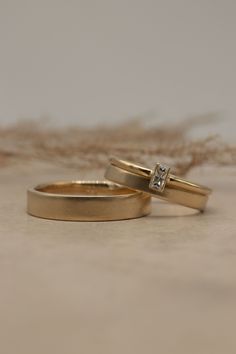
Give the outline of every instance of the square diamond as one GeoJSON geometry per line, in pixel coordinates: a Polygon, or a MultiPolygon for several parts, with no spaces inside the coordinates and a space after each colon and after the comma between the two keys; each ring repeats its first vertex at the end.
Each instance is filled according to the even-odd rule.
{"type": "Polygon", "coordinates": [[[159,164],[156,164],[155,168],[151,176],[149,187],[151,189],[155,191],[162,192],[163,192],[169,175],[170,169],[168,166],[162,165],[158,163],[159,164]]]}

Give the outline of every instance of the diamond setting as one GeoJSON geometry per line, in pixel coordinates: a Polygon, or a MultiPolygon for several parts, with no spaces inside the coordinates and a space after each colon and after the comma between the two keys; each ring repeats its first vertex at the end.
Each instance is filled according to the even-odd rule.
{"type": "Polygon", "coordinates": [[[155,168],[151,176],[149,187],[151,189],[158,192],[163,192],[169,176],[170,169],[169,167],[158,163],[159,164],[156,164],[155,168]]]}

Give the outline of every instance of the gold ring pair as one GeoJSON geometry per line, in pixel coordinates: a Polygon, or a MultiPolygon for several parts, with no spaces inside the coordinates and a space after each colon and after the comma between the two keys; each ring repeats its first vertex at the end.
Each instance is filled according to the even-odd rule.
{"type": "Polygon", "coordinates": [[[112,158],[108,167],[105,173],[105,178],[110,182],[100,182],[96,181],[88,182],[79,181],[71,182],[59,182],[48,184],[40,185],[32,189],[28,190],[28,213],[35,216],[48,219],[82,221],[103,221],[129,219],[144,216],[150,213],[151,209],[151,196],[156,197],[177,204],[183,205],[200,211],[204,211],[211,190],[209,188],[196,184],[170,174],[170,167],[158,163],[153,170],[119,159],[112,158]]]}

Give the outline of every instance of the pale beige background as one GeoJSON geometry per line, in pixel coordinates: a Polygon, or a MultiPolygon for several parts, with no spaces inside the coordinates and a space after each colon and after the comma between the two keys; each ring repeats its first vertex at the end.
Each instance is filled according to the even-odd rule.
{"type": "Polygon", "coordinates": [[[211,133],[215,131],[235,135],[232,129],[236,112],[236,72],[235,68],[236,56],[235,36],[236,30],[236,2],[232,0],[141,0],[82,0],[0,0],[0,122],[12,122],[20,117],[35,118],[45,114],[54,117],[56,122],[82,122],[90,124],[105,121],[118,121],[134,115],[154,111],[160,120],[177,120],[184,116],[212,111],[220,111],[227,122],[211,127],[211,133]]]}

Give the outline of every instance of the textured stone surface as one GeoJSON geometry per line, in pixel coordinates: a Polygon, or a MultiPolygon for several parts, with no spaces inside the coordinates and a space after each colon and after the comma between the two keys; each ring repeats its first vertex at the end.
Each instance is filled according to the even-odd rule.
{"type": "Polygon", "coordinates": [[[139,353],[182,354],[236,354],[235,328],[236,324],[236,265],[235,170],[214,169],[195,171],[196,180],[214,188],[207,213],[200,215],[186,209],[159,202],[155,203],[153,213],[150,217],[128,221],[100,223],[77,223],[42,220],[28,216],[25,212],[26,188],[36,183],[64,178],[72,179],[87,176],[73,171],[51,169],[45,166],[36,166],[32,168],[8,168],[1,171],[0,178],[1,199],[0,206],[0,354],[85,354],[89,353],[104,354],[135,354],[139,353]]]}

